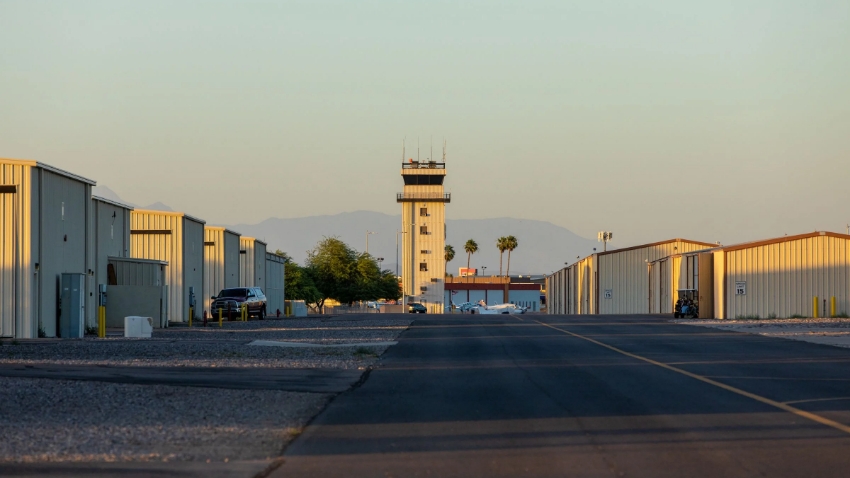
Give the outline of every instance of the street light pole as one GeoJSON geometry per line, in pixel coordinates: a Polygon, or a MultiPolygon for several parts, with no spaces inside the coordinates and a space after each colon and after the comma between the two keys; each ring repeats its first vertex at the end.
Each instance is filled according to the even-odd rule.
{"type": "Polygon", "coordinates": [[[367,255],[369,251],[369,235],[373,234],[377,234],[377,232],[368,231],[367,229],[366,234],[366,249],[365,251],[367,255]]]}
{"type": "Polygon", "coordinates": [[[408,232],[406,231],[398,231],[397,229],[396,238],[396,247],[397,251],[396,258],[396,276],[398,279],[399,273],[399,237],[401,234],[405,234],[408,232]]]}

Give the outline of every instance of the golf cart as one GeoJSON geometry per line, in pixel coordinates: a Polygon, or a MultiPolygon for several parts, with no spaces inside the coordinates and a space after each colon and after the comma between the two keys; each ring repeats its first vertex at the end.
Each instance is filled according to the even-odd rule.
{"type": "Polygon", "coordinates": [[[695,318],[699,318],[699,310],[698,299],[699,295],[697,289],[680,289],[678,292],[678,299],[674,307],[674,318],[684,318],[688,317],[695,318]]]}

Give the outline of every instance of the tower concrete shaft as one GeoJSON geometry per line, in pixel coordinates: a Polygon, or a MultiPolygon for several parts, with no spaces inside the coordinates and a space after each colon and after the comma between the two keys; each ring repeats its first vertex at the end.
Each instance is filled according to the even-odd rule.
{"type": "Polygon", "coordinates": [[[397,193],[397,201],[402,207],[402,230],[407,233],[402,235],[402,282],[405,303],[419,302],[427,307],[429,313],[443,313],[445,298],[445,244],[446,240],[445,207],[450,201],[450,194],[445,193],[443,184],[446,174],[445,164],[433,161],[420,162],[411,160],[402,164],[401,173],[404,183],[403,193],[397,193]]]}

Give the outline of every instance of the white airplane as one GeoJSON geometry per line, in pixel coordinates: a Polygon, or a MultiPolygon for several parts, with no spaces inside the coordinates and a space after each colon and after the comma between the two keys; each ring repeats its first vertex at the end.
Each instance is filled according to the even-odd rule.
{"type": "Polygon", "coordinates": [[[499,304],[488,306],[483,300],[479,301],[477,306],[472,308],[473,313],[486,314],[524,314],[526,310],[525,308],[509,303],[499,304]]]}

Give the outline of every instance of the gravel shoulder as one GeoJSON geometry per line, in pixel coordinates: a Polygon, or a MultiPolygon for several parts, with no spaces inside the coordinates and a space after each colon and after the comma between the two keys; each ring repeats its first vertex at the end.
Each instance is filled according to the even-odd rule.
{"type": "Polygon", "coordinates": [[[850,348],[850,319],[836,318],[807,318],[805,319],[770,319],[748,320],[690,320],[686,319],[674,320],[672,322],[689,325],[708,327],[722,330],[735,331],[793,340],[797,340],[846,348],[850,348]]]}
{"type": "Polygon", "coordinates": [[[390,316],[371,314],[326,318],[290,319],[224,323],[224,327],[173,327],[154,331],[152,339],[128,339],[121,337],[102,339],[58,340],[42,342],[22,342],[18,345],[12,345],[7,341],[0,349],[0,363],[26,364],[31,363],[77,365],[112,365],[214,367],[331,368],[365,369],[372,365],[388,346],[369,346],[362,350],[358,343],[393,341],[412,321],[405,316],[390,316]],[[254,340],[298,342],[333,345],[353,344],[349,347],[298,348],[248,346],[254,340]]]}
{"type": "MultiPolygon", "coordinates": [[[[52,379],[0,377],[0,428],[5,439],[0,440],[0,464],[139,462],[217,462],[274,459],[313,417],[317,415],[336,394],[264,390],[249,390],[163,385],[147,385],[52,379]]],[[[310,368],[367,370],[377,362],[387,346],[358,347],[357,343],[394,341],[412,320],[406,316],[361,315],[226,323],[222,327],[195,328],[177,327],[154,331],[153,339],[131,339],[117,338],[20,342],[14,346],[7,339],[0,347],[0,363],[177,367],[249,367],[253,369],[310,368]],[[338,346],[301,348],[248,346],[254,340],[300,342],[338,346]]]]}

